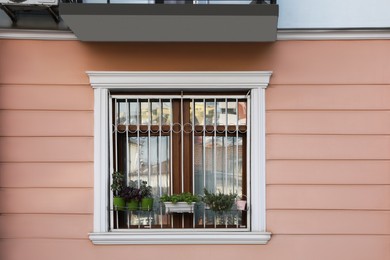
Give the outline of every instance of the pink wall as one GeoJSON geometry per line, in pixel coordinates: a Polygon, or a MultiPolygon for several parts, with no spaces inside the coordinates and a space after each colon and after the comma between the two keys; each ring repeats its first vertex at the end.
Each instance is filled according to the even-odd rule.
{"type": "Polygon", "coordinates": [[[48,41],[0,40],[0,259],[9,260],[31,259],[50,260],[75,259],[92,260],[125,258],[150,259],[166,259],[174,247],[177,251],[169,259],[176,260],[209,259],[212,251],[212,259],[323,260],[333,259],[354,260],[390,260],[390,41],[284,41],[268,44],[124,44],[82,43],[75,41],[48,41]],[[86,235],[92,230],[93,213],[93,93],[86,74],[87,70],[270,70],[274,72],[267,94],[267,227],[274,235],[268,245],[258,246],[177,246],[173,245],[149,246],[93,246],[86,235]]]}

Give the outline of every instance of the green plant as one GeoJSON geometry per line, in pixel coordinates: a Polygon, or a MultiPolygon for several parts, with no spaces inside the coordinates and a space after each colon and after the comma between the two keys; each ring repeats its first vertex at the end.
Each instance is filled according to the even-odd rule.
{"type": "Polygon", "coordinates": [[[152,187],[149,185],[147,185],[147,181],[142,181],[140,186],[140,190],[142,198],[151,198],[153,197],[152,192],[152,187]]]}
{"type": "Polygon", "coordinates": [[[174,204],[178,203],[179,202],[185,202],[189,204],[194,203],[192,202],[197,202],[199,201],[199,197],[197,195],[193,195],[193,194],[189,192],[187,192],[183,193],[170,195],[164,194],[164,195],[160,197],[160,201],[163,202],[171,202],[174,204]]]}
{"type": "Polygon", "coordinates": [[[121,191],[123,190],[124,176],[125,175],[118,171],[112,173],[112,183],[110,187],[113,192],[115,197],[120,196],[121,191]]]}
{"type": "Polygon", "coordinates": [[[140,201],[142,198],[140,189],[136,188],[132,186],[126,186],[121,192],[120,196],[125,199],[125,201],[129,202],[129,201],[133,200],[140,201]]]}
{"type": "Polygon", "coordinates": [[[234,204],[237,194],[234,193],[224,194],[219,191],[217,192],[219,193],[209,193],[207,189],[203,189],[205,194],[202,200],[205,204],[209,206],[211,210],[216,211],[227,211],[231,209],[234,204]]]}

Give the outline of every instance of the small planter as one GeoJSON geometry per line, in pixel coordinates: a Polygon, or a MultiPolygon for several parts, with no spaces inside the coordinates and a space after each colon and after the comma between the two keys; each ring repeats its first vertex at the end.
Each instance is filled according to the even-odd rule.
{"type": "Polygon", "coordinates": [[[141,210],[146,211],[151,211],[153,208],[154,199],[152,198],[143,198],[141,201],[141,210]]]}
{"type": "Polygon", "coordinates": [[[236,202],[237,210],[241,211],[245,211],[246,209],[246,201],[244,200],[237,200],[236,202]]]}
{"type": "Polygon", "coordinates": [[[113,200],[113,206],[114,210],[122,209],[124,208],[126,204],[124,199],[121,197],[114,197],[113,200]]]}
{"type": "Polygon", "coordinates": [[[195,202],[193,202],[190,204],[189,204],[186,202],[178,202],[174,204],[175,203],[169,202],[164,202],[164,203],[166,210],[167,213],[193,213],[194,211],[195,202]]]}
{"type": "Polygon", "coordinates": [[[127,202],[126,207],[127,205],[127,209],[131,211],[138,210],[138,206],[139,202],[136,200],[129,200],[131,201],[127,202]]]}

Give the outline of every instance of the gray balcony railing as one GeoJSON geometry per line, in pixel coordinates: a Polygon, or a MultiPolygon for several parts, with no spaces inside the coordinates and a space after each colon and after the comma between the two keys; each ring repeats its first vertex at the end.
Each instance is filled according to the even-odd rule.
{"type": "Polygon", "coordinates": [[[278,7],[275,0],[147,0],[82,0],[67,0],[72,3],[60,3],[59,8],[61,17],[81,41],[127,41],[150,42],[246,42],[275,41],[278,12],[278,7]]]}
{"type": "Polygon", "coordinates": [[[63,3],[73,3],[94,4],[98,3],[103,4],[197,4],[201,5],[206,4],[211,5],[222,4],[228,5],[232,5],[263,4],[276,4],[277,0],[125,0],[127,1],[119,0],[62,0],[63,3]]]}

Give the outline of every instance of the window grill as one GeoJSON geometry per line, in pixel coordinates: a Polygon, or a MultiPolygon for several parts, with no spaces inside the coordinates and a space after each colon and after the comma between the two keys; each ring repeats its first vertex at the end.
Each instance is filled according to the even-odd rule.
{"type": "Polygon", "coordinates": [[[135,182],[138,188],[143,180],[151,186],[154,199],[153,208],[149,210],[122,208],[114,208],[112,199],[110,205],[110,218],[111,230],[119,231],[133,229],[193,229],[202,230],[219,229],[238,230],[249,229],[249,207],[240,211],[235,205],[230,211],[214,212],[203,203],[197,203],[193,213],[172,214],[167,211],[159,199],[164,193],[169,195],[184,192],[191,192],[200,196],[204,195],[204,188],[211,192],[234,193],[243,198],[250,204],[247,188],[250,181],[246,174],[249,156],[249,95],[185,95],[113,95],[110,115],[111,129],[110,139],[111,155],[111,172],[119,171],[125,174],[125,186],[135,182]]]}

